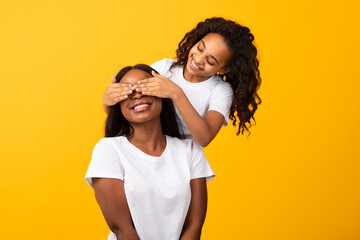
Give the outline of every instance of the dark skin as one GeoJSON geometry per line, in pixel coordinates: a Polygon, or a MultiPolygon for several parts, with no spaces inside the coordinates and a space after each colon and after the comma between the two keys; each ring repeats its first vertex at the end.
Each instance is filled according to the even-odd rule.
{"type": "MultiPolygon", "coordinates": [[[[202,147],[206,147],[216,136],[220,130],[225,120],[223,115],[216,111],[210,111],[203,117],[197,112],[185,94],[180,87],[166,77],[155,73],[151,76],[133,84],[123,84],[112,81],[107,88],[103,96],[103,109],[108,114],[110,106],[127,98],[128,94],[134,91],[139,91],[147,95],[155,96],[165,98],[169,98],[173,101],[195,141],[202,147]]],[[[221,35],[214,33],[209,33],[200,41],[192,47],[189,53],[189,57],[183,73],[185,79],[189,82],[197,83],[205,81],[218,72],[224,74],[230,71],[226,64],[231,57],[230,51],[225,41],[221,35]]]]}
{"type": "Polygon", "coordinates": [[[183,228],[180,240],[200,240],[202,226],[205,220],[206,213],[207,207],[207,197],[206,178],[200,178],[198,179],[194,179],[190,181],[191,188],[191,192],[192,196],[188,212],[183,228]]]}
{"type": "MultiPolygon", "coordinates": [[[[166,145],[166,138],[162,132],[160,115],[161,109],[161,99],[155,97],[143,95],[142,93],[134,92],[120,104],[123,115],[130,123],[134,130],[134,134],[128,140],[134,145],[147,154],[153,156],[160,156],[165,149],[166,145]],[[149,103],[149,106],[142,110],[137,112],[131,109],[138,102],[149,103]]],[[[92,178],[93,184],[97,201],[108,225],[112,232],[114,232],[118,240],[140,240],[134,228],[124,189],[124,182],[118,179],[100,178],[92,178]]],[[[205,178],[198,178],[190,181],[191,193],[192,195],[189,208],[180,239],[181,240],[199,240],[207,209],[207,191],[205,178]]],[[[134,69],[125,74],[119,83],[134,84],[140,80],[151,77],[150,75],[143,71],[134,69]]]]}
{"type": "Polygon", "coordinates": [[[124,182],[118,179],[92,178],[93,185],[97,201],[99,205],[107,223],[110,229],[116,236],[118,240],[124,239],[129,240],[138,240],[140,239],[137,234],[132,223],[132,221],[128,205],[126,199],[124,188],[124,182]]]}

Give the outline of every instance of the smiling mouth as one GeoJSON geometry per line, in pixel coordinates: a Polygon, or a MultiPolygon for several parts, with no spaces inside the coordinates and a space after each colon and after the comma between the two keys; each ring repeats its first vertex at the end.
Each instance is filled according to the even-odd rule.
{"type": "Polygon", "coordinates": [[[193,59],[191,59],[190,63],[191,67],[195,70],[201,70],[195,63],[193,59]]]}
{"type": "Polygon", "coordinates": [[[139,112],[144,111],[149,108],[149,107],[151,104],[146,103],[143,103],[136,105],[131,109],[135,112],[139,112]]]}

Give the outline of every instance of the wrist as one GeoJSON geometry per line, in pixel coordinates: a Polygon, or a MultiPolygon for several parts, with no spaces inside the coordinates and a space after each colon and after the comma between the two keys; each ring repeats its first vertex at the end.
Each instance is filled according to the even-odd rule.
{"type": "Polygon", "coordinates": [[[105,105],[103,102],[103,109],[106,114],[109,114],[110,110],[110,106],[109,105],[105,105]]]}
{"type": "Polygon", "coordinates": [[[174,103],[178,101],[184,94],[183,90],[178,86],[176,86],[175,91],[173,93],[170,98],[171,98],[174,103]]]}

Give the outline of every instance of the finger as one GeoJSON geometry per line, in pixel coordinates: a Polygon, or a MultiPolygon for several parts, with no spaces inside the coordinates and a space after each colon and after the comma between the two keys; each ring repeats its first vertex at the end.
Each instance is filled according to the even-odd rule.
{"type": "Polygon", "coordinates": [[[108,94],[110,95],[115,93],[128,92],[135,90],[131,87],[125,86],[127,87],[110,87],[108,90],[108,94]]]}
{"type": "Polygon", "coordinates": [[[145,91],[147,92],[142,92],[143,95],[151,96],[160,97],[160,98],[163,96],[159,94],[161,93],[149,91],[145,91]]]}
{"type": "Polygon", "coordinates": [[[114,89],[109,89],[108,93],[108,97],[109,95],[110,97],[116,95],[127,95],[132,93],[133,91],[132,89],[128,88],[118,88],[114,89]]]}
{"type": "Polygon", "coordinates": [[[131,84],[123,83],[111,83],[110,86],[113,87],[117,88],[122,87],[131,87],[132,85],[131,84]]]}
{"type": "Polygon", "coordinates": [[[150,82],[152,83],[142,83],[137,85],[137,88],[152,87],[158,86],[158,84],[154,82],[150,82]]]}
{"type": "Polygon", "coordinates": [[[156,91],[157,88],[155,87],[140,87],[142,88],[137,88],[136,91],[139,92],[152,92],[156,91]]]}
{"type": "Polygon", "coordinates": [[[145,91],[141,93],[144,95],[150,96],[154,96],[154,92],[149,91],[145,91]]]}
{"type": "Polygon", "coordinates": [[[121,96],[119,97],[114,99],[114,103],[115,101],[114,105],[115,104],[118,102],[120,102],[128,98],[128,95],[123,95],[125,96],[121,96]]]}
{"type": "Polygon", "coordinates": [[[134,90],[128,90],[130,91],[125,91],[115,92],[110,95],[112,99],[113,98],[114,99],[119,97],[122,96],[131,94],[133,91],[134,90]]]}
{"type": "Polygon", "coordinates": [[[111,83],[116,83],[116,78],[113,76],[111,76],[111,83]]]}
{"type": "Polygon", "coordinates": [[[148,83],[156,81],[156,78],[152,77],[150,78],[146,78],[138,81],[137,83],[139,84],[144,83],[148,83]]]}

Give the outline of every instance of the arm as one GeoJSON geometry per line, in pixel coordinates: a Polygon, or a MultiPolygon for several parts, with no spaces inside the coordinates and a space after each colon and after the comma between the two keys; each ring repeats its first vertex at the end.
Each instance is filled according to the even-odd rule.
{"type": "Polygon", "coordinates": [[[181,240],[200,240],[202,226],[203,226],[205,219],[207,207],[207,197],[206,178],[197,178],[199,179],[194,179],[190,181],[191,189],[191,200],[188,212],[185,221],[180,239],[181,240]]]}
{"type": "Polygon", "coordinates": [[[194,139],[200,146],[205,147],[213,140],[221,128],[222,125],[225,120],[223,115],[216,111],[210,111],[206,114],[205,118],[199,115],[186,96],[182,89],[166,77],[153,73],[155,77],[142,80],[138,83],[140,84],[136,86],[136,91],[139,91],[146,95],[150,95],[165,98],[171,98],[174,103],[179,111],[185,123],[188,128],[194,139]]]}
{"type": "Polygon", "coordinates": [[[220,130],[225,120],[223,115],[216,111],[210,111],[206,114],[205,118],[201,117],[192,105],[186,96],[184,92],[180,89],[179,93],[174,95],[172,99],[194,139],[201,147],[205,147],[213,140],[220,130]]]}
{"type": "Polygon", "coordinates": [[[118,179],[102,178],[92,178],[96,198],[99,205],[106,221],[109,227],[113,233],[115,233],[117,240],[140,240],[133,226],[131,216],[127,202],[124,189],[124,182],[118,179]]]}

